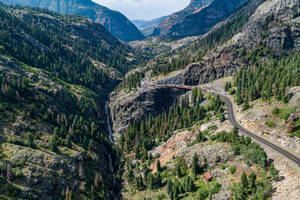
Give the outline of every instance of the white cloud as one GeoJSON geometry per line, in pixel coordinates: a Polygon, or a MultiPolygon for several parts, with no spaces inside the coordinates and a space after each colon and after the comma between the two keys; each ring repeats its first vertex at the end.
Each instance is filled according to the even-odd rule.
{"type": "Polygon", "coordinates": [[[130,19],[147,19],[147,20],[156,18],[167,15],[180,10],[187,6],[190,0],[93,0],[101,5],[105,6],[111,9],[119,11],[125,15],[130,19]]]}

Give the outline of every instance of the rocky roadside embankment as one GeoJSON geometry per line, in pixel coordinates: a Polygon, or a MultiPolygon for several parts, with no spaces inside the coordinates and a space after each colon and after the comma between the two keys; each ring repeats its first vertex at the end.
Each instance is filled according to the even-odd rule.
{"type": "MultiPolygon", "coordinates": [[[[256,133],[268,140],[288,150],[297,154],[300,147],[300,142],[299,138],[291,138],[286,135],[285,131],[286,125],[284,120],[278,120],[283,122],[279,122],[276,127],[275,127],[270,131],[270,128],[265,125],[265,121],[272,117],[271,113],[274,107],[278,106],[279,108],[287,106],[279,102],[274,102],[270,105],[265,102],[258,101],[251,104],[251,108],[248,110],[243,112],[241,108],[234,104],[235,113],[237,120],[246,128],[254,133],[256,133]],[[264,134],[271,131],[274,134],[264,134]]],[[[300,195],[300,171],[299,167],[294,163],[279,153],[270,148],[266,146],[262,145],[270,159],[274,160],[275,167],[280,171],[279,175],[283,178],[279,181],[274,183],[275,191],[272,199],[279,200],[283,199],[292,200],[297,200],[300,195]]],[[[225,95],[224,87],[226,82],[233,79],[230,77],[217,80],[205,85],[205,86],[214,88],[221,93],[225,95]]],[[[296,93],[299,91],[299,87],[294,87],[289,90],[289,92],[295,92],[288,106],[294,106],[298,111],[300,107],[299,104],[300,93],[296,93]]],[[[234,99],[231,95],[231,99],[233,103],[234,103],[234,99]]]]}

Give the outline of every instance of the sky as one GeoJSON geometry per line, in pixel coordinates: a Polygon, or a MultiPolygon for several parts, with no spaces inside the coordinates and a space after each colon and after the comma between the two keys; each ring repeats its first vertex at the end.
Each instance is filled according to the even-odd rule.
{"type": "Polygon", "coordinates": [[[190,1],[191,0],[92,0],[94,1],[113,10],[116,10],[121,12],[122,13],[131,20],[149,20],[164,16],[180,10],[186,7],[190,1]]]}

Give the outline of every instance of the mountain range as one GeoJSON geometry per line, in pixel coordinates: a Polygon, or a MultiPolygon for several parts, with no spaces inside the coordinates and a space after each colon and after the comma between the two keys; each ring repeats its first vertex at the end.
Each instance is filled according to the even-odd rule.
{"type": "Polygon", "coordinates": [[[171,15],[160,23],[157,28],[154,29],[152,36],[162,35],[175,36],[183,37],[196,35],[200,35],[206,32],[216,24],[224,19],[234,12],[243,5],[249,1],[247,0],[191,0],[190,4],[184,9],[171,15]]]}
{"type": "Polygon", "coordinates": [[[160,23],[165,20],[169,18],[169,16],[165,16],[151,20],[134,20],[132,21],[146,36],[150,36],[153,32],[155,28],[157,28],[160,23]]]}
{"type": "Polygon", "coordinates": [[[10,0],[11,5],[30,5],[34,7],[9,6],[0,2],[0,199],[64,200],[167,199],[220,199],[224,200],[265,199],[297,199],[300,177],[299,167],[287,158],[299,156],[300,139],[300,0],[192,0],[188,7],[171,15],[150,21],[133,21],[148,34],[156,31],[157,35],[143,40],[126,43],[116,37],[116,33],[104,26],[106,22],[120,30],[127,41],[136,40],[132,35],[128,38],[124,29],[117,19],[110,15],[110,11],[88,0],[22,0],[10,0]],[[257,143],[252,138],[259,138],[266,146],[257,143]],[[291,153],[280,154],[282,148],[291,153]],[[67,15],[59,13],[72,13],[77,15],[67,15]]]}
{"type": "Polygon", "coordinates": [[[101,24],[116,37],[126,42],[131,41],[145,39],[144,35],[139,31],[135,25],[122,14],[119,12],[111,10],[94,2],[90,0],[0,0],[4,3],[12,5],[18,5],[45,8],[58,13],[65,14],[79,15],[84,16],[96,22],[101,24]]]}

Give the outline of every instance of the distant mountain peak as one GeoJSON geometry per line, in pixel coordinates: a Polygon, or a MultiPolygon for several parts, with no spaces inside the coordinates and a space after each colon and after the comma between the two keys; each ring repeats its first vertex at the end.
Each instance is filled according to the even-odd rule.
{"type": "Polygon", "coordinates": [[[168,18],[160,23],[158,27],[153,31],[153,36],[158,35],[164,35],[184,37],[189,36],[196,35],[200,35],[206,32],[216,24],[224,19],[230,15],[235,11],[241,6],[248,2],[250,0],[191,0],[190,4],[182,10],[173,14],[168,18]]]}

